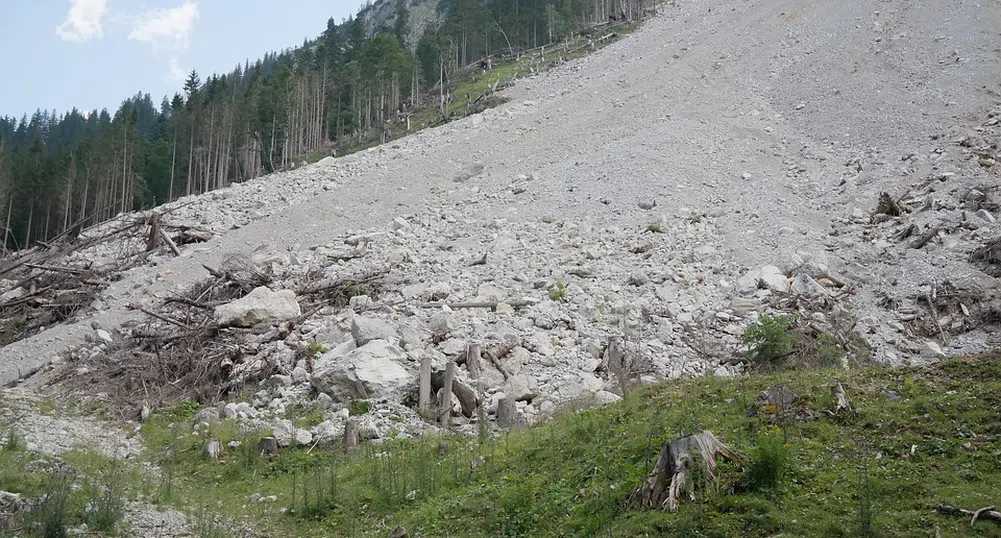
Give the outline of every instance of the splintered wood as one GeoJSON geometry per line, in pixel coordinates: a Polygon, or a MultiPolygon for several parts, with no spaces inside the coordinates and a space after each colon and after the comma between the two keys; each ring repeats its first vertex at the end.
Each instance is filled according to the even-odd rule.
{"type": "Polygon", "coordinates": [[[148,262],[150,256],[165,247],[175,256],[181,255],[177,242],[188,243],[211,238],[211,234],[191,227],[168,226],[163,219],[167,212],[152,213],[147,217],[129,217],[116,226],[113,222],[105,223],[105,228],[115,226],[103,234],[84,238],[79,234],[79,226],[70,229],[78,233],[67,233],[46,244],[13,253],[0,260],[0,278],[14,282],[0,290],[5,299],[0,304],[0,345],[5,345],[29,336],[49,326],[73,319],[81,312],[90,308],[99,295],[118,274],[148,262]],[[182,230],[181,235],[172,238],[167,228],[182,230]]]}
{"type": "Polygon", "coordinates": [[[686,492],[692,497],[693,485],[689,483],[696,466],[704,470],[706,475],[701,480],[717,479],[718,475],[717,458],[721,457],[729,460],[740,461],[744,456],[718,440],[712,432],[705,430],[696,434],[679,438],[663,444],[654,468],[641,485],[630,497],[630,505],[635,509],[665,509],[671,511],[677,510],[679,500],[686,492]]]}

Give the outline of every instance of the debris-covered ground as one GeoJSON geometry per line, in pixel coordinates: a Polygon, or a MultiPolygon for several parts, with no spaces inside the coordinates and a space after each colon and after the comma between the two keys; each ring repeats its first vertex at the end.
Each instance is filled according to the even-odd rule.
{"type": "Polygon", "coordinates": [[[517,83],[501,107],[367,151],[174,202],[153,213],[124,216],[49,247],[3,260],[1,381],[10,382],[43,368],[18,389],[99,401],[118,418],[132,421],[190,399],[215,406],[215,415],[239,419],[249,430],[271,429],[283,444],[312,445],[340,438],[358,400],[372,408],[358,417],[366,440],[415,435],[437,428],[417,410],[419,364],[430,359],[435,390],[448,362],[458,364],[456,379],[476,399],[471,409],[461,391],[452,421],[460,432],[475,433],[480,421],[536,422],[577,403],[617,401],[627,387],[667,377],[734,376],[747,371],[740,337],[761,315],[794,314],[798,330],[829,339],[840,352],[831,356],[849,369],[865,362],[916,364],[1001,346],[999,142],[1001,113],[998,13],[957,2],[943,21],[941,6],[916,8],[900,1],[808,5],[792,0],[721,6],[685,1],[608,49],[517,83]]]}

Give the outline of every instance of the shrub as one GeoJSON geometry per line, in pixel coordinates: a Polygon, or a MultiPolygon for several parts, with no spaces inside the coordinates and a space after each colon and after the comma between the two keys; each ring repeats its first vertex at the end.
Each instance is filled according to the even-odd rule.
{"type": "Polygon", "coordinates": [[[100,482],[90,484],[90,498],[87,504],[88,510],[86,519],[90,530],[102,533],[113,533],[124,516],[126,497],[124,475],[119,463],[113,463],[102,472],[100,482]]]}
{"type": "Polygon", "coordinates": [[[793,319],[788,316],[761,316],[757,322],[746,329],[742,337],[742,343],[748,347],[747,356],[752,363],[760,365],[774,363],[781,359],[790,355],[794,352],[797,341],[796,333],[792,331],[793,319]]]}
{"type": "Polygon", "coordinates": [[[777,432],[762,434],[758,437],[757,444],[753,452],[753,457],[747,471],[748,482],[750,487],[761,491],[773,491],[779,484],[789,466],[789,448],[782,436],[777,432]]]}
{"type": "Polygon", "coordinates": [[[356,399],[351,401],[349,405],[349,412],[350,416],[359,416],[368,413],[371,408],[371,404],[369,401],[365,400],[356,399]]]}
{"type": "Polygon", "coordinates": [[[549,292],[549,297],[551,301],[557,302],[566,300],[567,296],[566,291],[566,285],[561,281],[557,281],[556,285],[549,292]]]}
{"type": "Polygon", "coordinates": [[[655,233],[659,234],[664,233],[662,225],[658,223],[651,223],[646,227],[646,231],[650,233],[655,233]]]}
{"type": "Polygon", "coordinates": [[[169,417],[177,419],[189,419],[194,417],[202,407],[199,403],[189,400],[184,400],[181,404],[165,413],[169,417]]]}
{"type": "Polygon", "coordinates": [[[25,448],[26,444],[23,439],[15,427],[11,427],[7,432],[3,448],[4,451],[13,452],[21,451],[25,448]]]}
{"type": "Polygon", "coordinates": [[[69,522],[72,479],[68,472],[58,470],[53,472],[45,486],[44,492],[38,505],[31,510],[29,517],[31,524],[37,531],[39,536],[43,538],[64,538],[68,536],[67,529],[69,522]]]}
{"type": "Polygon", "coordinates": [[[314,341],[309,344],[307,351],[308,356],[312,359],[317,357],[329,351],[323,344],[314,341]]]}

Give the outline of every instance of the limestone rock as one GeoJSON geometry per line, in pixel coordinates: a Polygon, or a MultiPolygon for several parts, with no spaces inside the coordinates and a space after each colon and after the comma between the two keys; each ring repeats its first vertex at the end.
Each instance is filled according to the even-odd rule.
{"type": "Polygon", "coordinates": [[[749,294],[758,289],[760,283],[761,277],[760,271],[749,271],[739,278],[736,283],[736,288],[737,292],[743,295],[749,294]]]}
{"type": "Polygon", "coordinates": [[[431,317],[428,323],[429,328],[432,334],[437,337],[447,337],[455,328],[454,317],[451,312],[442,311],[437,313],[431,317]]]}
{"type": "Polygon", "coordinates": [[[504,393],[515,401],[530,401],[538,395],[538,385],[536,379],[530,375],[520,374],[509,378],[505,384],[504,393]]]}
{"type": "Polygon", "coordinates": [[[346,400],[353,397],[364,398],[383,398],[391,396],[396,391],[414,378],[401,364],[406,362],[406,357],[403,351],[395,345],[383,340],[373,340],[343,355],[338,355],[338,348],[321,356],[314,365],[312,384],[318,391],[327,393],[335,399],[346,400]]]}
{"type": "Polygon", "coordinates": [[[793,281],[791,288],[794,294],[809,298],[823,297],[829,293],[826,289],[810,276],[805,273],[799,273],[793,281]]]}
{"type": "Polygon", "coordinates": [[[306,446],[313,442],[313,436],[309,431],[297,428],[289,420],[280,420],[275,425],[273,430],[274,436],[277,439],[280,446],[306,446]]]}
{"type": "Polygon", "coordinates": [[[359,316],[355,316],[352,322],[351,332],[356,344],[360,347],[365,345],[374,340],[383,340],[396,344],[399,338],[395,327],[387,323],[377,319],[359,316]]]}
{"type": "Polygon", "coordinates": [[[596,403],[604,405],[607,404],[617,402],[622,400],[622,397],[609,391],[603,390],[596,392],[594,398],[596,403]]]}
{"type": "Polygon", "coordinates": [[[217,323],[223,326],[236,326],[249,327],[260,323],[285,321],[296,318],[302,314],[301,309],[297,301],[295,293],[289,290],[273,291],[265,287],[258,287],[242,298],[215,308],[215,316],[217,323]]]}
{"type": "Polygon", "coordinates": [[[787,278],[777,266],[770,265],[762,267],[760,271],[761,279],[761,283],[765,288],[778,293],[789,293],[789,284],[787,278]]]}

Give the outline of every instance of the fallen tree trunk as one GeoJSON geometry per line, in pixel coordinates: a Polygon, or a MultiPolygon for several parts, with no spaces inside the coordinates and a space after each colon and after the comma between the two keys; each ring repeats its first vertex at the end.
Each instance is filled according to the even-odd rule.
{"type": "Polygon", "coordinates": [[[744,456],[718,440],[712,432],[705,430],[699,433],[679,438],[663,444],[654,468],[641,485],[633,493],[630,498],[630,506],[635,509],[664,509],[676,512],[680,497],[687,491],[694,501],[694,496],[689,480],[693,467],[699,466],[706,472],[702,480],[714,479],[718,476],[717,457],[721,456],[725,459],[736,461],[742,460],[744,456]]]}
{"type": "Polygon", "coordinates": [[[995,511],[993,506],[982,508],[978,510],[968,510],[949,505],[941,504],[936,504],[932,506],[938,512],[949,515],[955,515],[971,517],[971,527],[979,519],[984,519],[1001,522],[1001,512],[995,511]]]}

